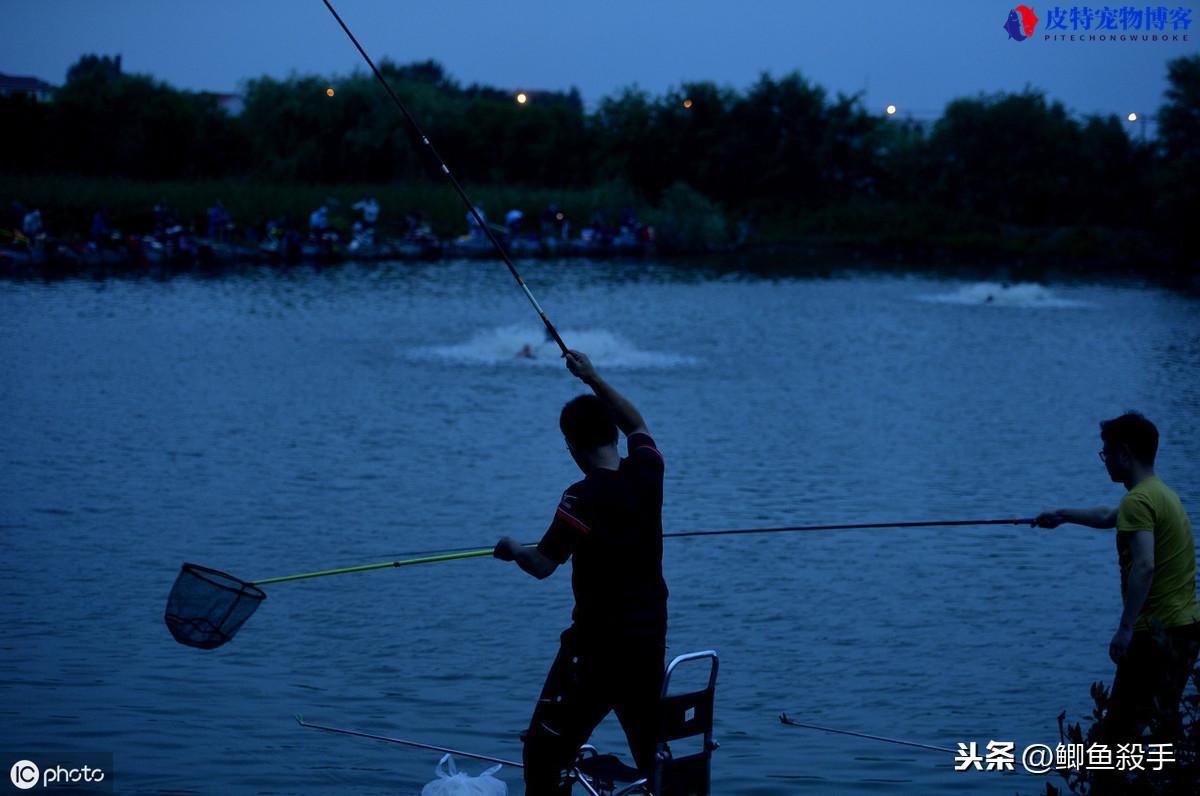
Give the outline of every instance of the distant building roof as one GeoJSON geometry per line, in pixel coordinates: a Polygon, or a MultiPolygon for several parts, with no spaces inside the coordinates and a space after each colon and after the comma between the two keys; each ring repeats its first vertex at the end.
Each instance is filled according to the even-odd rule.
{"type": "Polygon", "coordinates": [[[38,78],[30,76],[17,76],[0,73],[0,92],[47,92],[55,90],[54,86],[38,78]]]}

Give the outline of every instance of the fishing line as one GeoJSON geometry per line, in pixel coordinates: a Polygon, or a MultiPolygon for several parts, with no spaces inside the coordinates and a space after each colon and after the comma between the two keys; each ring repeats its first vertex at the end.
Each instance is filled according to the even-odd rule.
{"type": "Polygon", "coordinates": [[[458,181],[434,146],[410,112],[406,108],[360,43],[328,0],[323,0],[324,4],[349,38],[378,80],[412,127],[419,139],[437,161],[443,173],[448,179],[461,199],[466,205],[471,216],[483,231],[502,259],[544,324],[547,330],[565,356],[569,350],[515,267],[507,252],[484,221],[458,181]]]}

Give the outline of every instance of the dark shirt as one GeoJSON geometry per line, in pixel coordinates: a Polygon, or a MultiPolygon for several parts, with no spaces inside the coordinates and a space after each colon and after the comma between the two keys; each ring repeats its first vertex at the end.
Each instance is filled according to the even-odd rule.
{"type": "Polygon", "coordinates": [[[582,632],[622,637],[664,637],[666,628],[668,591],[662,574],[662,531],[661,516],[664,462],[650,435],[638,432],[628,438],[628,456],[620,460],[619,470],[595,469],[565,491],[552,523],[538,546],[539,551],[560,565],[573,557],[572,586],[575,598],[574,623],[582,632]]]}

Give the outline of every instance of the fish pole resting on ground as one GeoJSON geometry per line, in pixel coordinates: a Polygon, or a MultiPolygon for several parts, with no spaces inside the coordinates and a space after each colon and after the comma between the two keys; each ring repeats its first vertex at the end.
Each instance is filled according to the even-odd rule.
{"type": "Polygon", "coordinates": [[[328,732],[383,741],[389,743],[455,755],[462,757],[511,766],[517,768],[524,768],[523,764],[512,760],[472,753],[424,743],[347,729],[333,727],[306,722],[301,715],[296,715],[297,722],[302,727],[320,730],[328,732]]]}
{"type": "MultiPolygon", "coordinates": [[[[266,597],[263,585],[373,570],[488,556],[493,555],[493,548],[467,548],[455,550],[441,549],[408,553],[412,558],[249,581],[240,579],[221,571],[191,563],[184,563],[170,593],[164,617],[170,632],[180,644],[205,649],[220,647],[230,640],[266,597]]],[[[676,538],[860,529],[1033,524],[1032,518],[953,520],[798,526],[763,528],[688,531],[662,534],[664,538],[676,538]]]]}
{"type": "Polygon", "coordinates": [[[832,728],[795,721],[789,717],[787,713],[781,713],[779,717],[781,723],[785,725],[856,737],[888,743],[955,754],[955,750],[949,748],[930,745],[922,743],[891,738],[852,731],[832,728]]]}
{"type": "Polygon", "coordinates": [[[426,147],[467,207],[470,214],[492,244],[546,327],[548,331],[565,356],[568,349],[555,328],[525,283],[508,254],[489,227],[480,216],[475,206],[469,199],[464,190],[430,140],[425,134],[415,119],[403,104],[357,39],[328,0],[323,0],[324,4],[344,31],[383,87],[412,127],[422,144],[426,147]]]}

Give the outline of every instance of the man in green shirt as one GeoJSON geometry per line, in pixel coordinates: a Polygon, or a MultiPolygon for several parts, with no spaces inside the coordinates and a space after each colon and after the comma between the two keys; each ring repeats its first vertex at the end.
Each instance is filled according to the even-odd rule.
{"type": "Polygon", "coordinates": [[[1109,655],[1117,666],[1103,728],[1108,740],[1137,739],[1147,726],[1154,725],[1168,736],[1179,731],[1179,702],[1200,648],[1200,608],[1196,596],[1196,563],[1191,524],[1176,493],[1153,473],[1158,444],[1158,432],[1154,424],[1137,412],[1130,412],[1100,424],[1103,447],[1099,454],[1113,482],[1123,483],[1128,491],[1115,510],[1105,507],[1085,509],[1062,508],[1040,514],[1033,524],[1050,529],[1067,522],[1103,529],[1115,528],[1124,608],[1119,625],[1109,645],[1109,655]]]}

